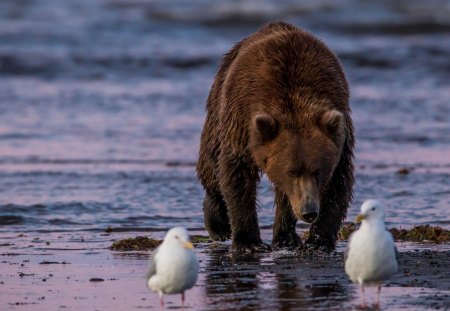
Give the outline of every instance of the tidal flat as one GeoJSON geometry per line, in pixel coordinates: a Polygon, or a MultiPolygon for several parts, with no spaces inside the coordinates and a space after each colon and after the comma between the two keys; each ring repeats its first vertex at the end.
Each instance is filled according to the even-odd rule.
{"type": "MultiPolygon", "coordinates": [[[[144,309],[160,310],[158,295],[149,291],[146,286],[145,274],[151,251],[114,251],[110,249],[111,243],[135,235],[143,235],[142,232],[78,234],[48,234],[12,236],[2,235],[2,239],[5,243],[0,254],[1,266],[0,300],[3,310],[136,310],[144,309]]],[[[344,272],[342,252],[346,242],[339,242],[335,255],[302,256],[297,253],[283,250],[266,253],[237,255],[230,252],[228,242],[215,243],[201,242],[196,244],[195,250],[200,262],[200,273],[198,281],[194,288],[188,291],[185,309],[193,310],[359,310],[360,298],[359,288],[350,282],[344,272]]],[[[450,263],[450,244],[417,243],[413,242],[397,242],[399,253],[399,272],[385,284],[382,290],[381,310],[427,309],[446,310],[450,302],[450,276],[448,270],[450,263]]],[[[166,309],[181,309],[180,295],[168,295],[166,299],[166,309]]],[[[375,302],[375,288],[368,288],[365,302],[375,302]]],[[[146,235],[161,239],[164,233],[150,233],[146,235]]],[[[270,239],[270,230],[263,230],[263,237],[270,239]]],[[[202,235],[206,232],[194,232],[202,235]]]]}

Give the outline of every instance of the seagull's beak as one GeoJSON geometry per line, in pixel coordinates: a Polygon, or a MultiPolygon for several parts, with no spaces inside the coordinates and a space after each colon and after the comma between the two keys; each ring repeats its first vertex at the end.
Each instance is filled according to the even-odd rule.
{"type": "Polygon", "coordinates": [[[183,247],[185,247],[187,249],[193,249],[194,247],[192,243],[187,241],[186,241],[184,242],[183,243],[183,247]]]}
{"type": "Polygon", "coordinates": [[[357,215],[357,216],[355,220],[356,223],[361,223],[362,221],[362,220],[366,219],[366,215],[362,214],[361,214],[357,215]]]}

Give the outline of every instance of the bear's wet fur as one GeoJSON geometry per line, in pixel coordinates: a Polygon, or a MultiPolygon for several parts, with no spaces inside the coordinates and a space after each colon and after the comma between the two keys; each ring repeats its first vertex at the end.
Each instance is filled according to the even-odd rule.
{"type": "Polygon", "coordinates": [[[237,250],[255,250],[262,246],[257,216],[257,185],[262,174],[266,174],[273,186],[276,207],[272,246],[277,247],[294,247],[302,244],[294,229],[298,218],[311,224],[309,238],[302,247],[318,248],[328,251],[334,250],[338,231],[344,219],[353,195],[352,190],[354,182],[353,163],[354,136],[349,103],[349,89],[343,70],[337,58],[321,41],[305,31],[285,23],[278,22],[266,25],[254,34],[235,45],[224,57],[211,89],[206,106],[207,115],[201,137],[197,174],[206,191],[203,207],[206,228],[213,240],[233,239],[232,247],[237,250]]]}

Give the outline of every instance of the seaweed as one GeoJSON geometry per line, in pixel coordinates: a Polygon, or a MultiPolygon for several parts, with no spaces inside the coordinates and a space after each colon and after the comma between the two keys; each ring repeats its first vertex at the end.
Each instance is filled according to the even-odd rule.
{"type": "Polygon", "coordinates": [[[341,240],[348,240],[349,236],[357,229],[356,225],[353,223],[349,223],[349,224],[342,226],[338,233],[338,239],[341,240]]]}
{"type": "MultiPolygon", "coordinates": [[[[413,227],[412,229],[393,228],[389,229],[396,241],[401,241],[422,242],[424,241],[436,243],[446,243],[450,242],[450,230],[445,229],[438,226],[422,225],[413,227]]],[[[163,241],[143,236],[136,236],[138,237],[119,240],[111,245],[110,249],[116,251],[141,251],[152,250],[159,246],[163,241]]],[[[359,227],[354,223],[349,223],[342,226],[338,234],[338,239],[342,241],[348,240],[349,236],[359,227]]],[[[218,247],[218,243],[213,243],[208,236],[198,235],[191,235],[191,240],[194,245],[198,245],[200,243],[209,243],[208,247],[213,249],[218,247]]],[[[301,233],[302,240],[306,240],[309,234],[308,230],[301,233]]]]}
{"type": "Polygon", "coordinates": [[[448,230],[438,226],[423,225],[419,225],[409,230],[403,229],[392,228],[389,230],[393,235],[396,240],[409,241],[418,242],[427,241],[431,241],[435,243],[443,243],[450,242],[450,230],[448,230]]]}
{"type": "Polygon", "coordinates": [[[404,167],[399,169],[396,172],[396,174],[401,175],[407,175],[411,173],[411,169],[404,167]]]}
{"type": "MultiPolygon", "coordinates": [[[[393,228],[389,229],[395,240],[400,241],[406,241],[417,242],[430,241],[438,244],[450,242],[450,230],[448,230],[438,226],[424,225],[414,226],[412,229],[393,228]]],[[[343,226],[339,232],[339,240],[347,240],[352,232],[358,229],[354,223],[350,223],[343,226]]]]}
{"type": "MultiPolygon", "coordinates": [[[[152,250],[159,246],[162,242],[162,240],[158,240],[151,238],[143,236],[138,236],[134,238],[130,238],[119,240],[113,243],[110,248],[111,250],[120,251],[139,251],[152,250]]],[[[194,245],[202,243],[212,242],[208,236],[196,235],[191,235],[190,237],[192,242],[194,245]]]]}
{"type": "Polygon", "coordinates": [[[196,235],[192,235],[191,234],[190,239],[193,244],[205,243],[212,242],[212,241],[209,237],[209,236],[196,235]]]}
{"type": "Polygon", "coordinates": [[[154,249],[160,245],[163,241],[143,236],[138,236],[134,238],[129,238],[117,241],[112,244],[110,248],[111,250],[120,251],[139,251],[150,250],[154,249]]]}
{"type": "Polygon", "coordinates": [[[40,264],[44,265],[59,264],[64,264],[62,265],[70,264],[69,262],[63,261],[62,262],[50,261],[45,260],[39,263],[40,264]]]}

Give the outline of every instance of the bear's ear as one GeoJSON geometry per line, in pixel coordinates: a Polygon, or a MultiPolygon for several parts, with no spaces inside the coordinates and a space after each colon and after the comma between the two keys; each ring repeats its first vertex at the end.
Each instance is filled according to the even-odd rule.
{"type": "Polygon", "coordinates": [[[336,110],[333,110],[325,112],[321,115],[319,123],[321,128],[333,139],[338,146],[342,144],[345,136],[344,129],[344,117],[342,113],[336,110]]]}
{"type": "Polygon", "coordinates": [[[270,116],[266,114],[260,114],[255,117],[253,121],[253,125],[255,128],[258,142],[263,143],[269,142],[274,139],[278,135],[279,129],[279,124],[277,120],[270,116]]]}

